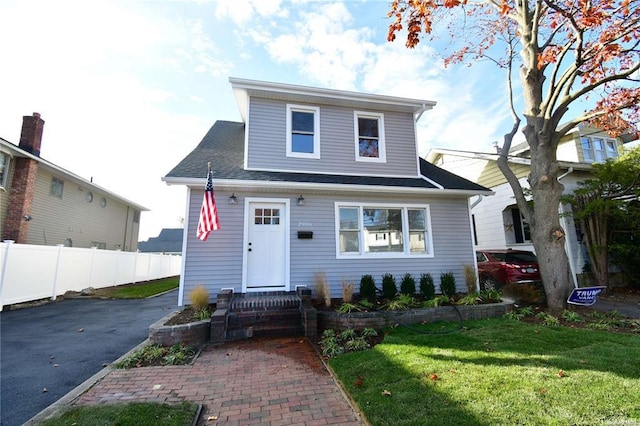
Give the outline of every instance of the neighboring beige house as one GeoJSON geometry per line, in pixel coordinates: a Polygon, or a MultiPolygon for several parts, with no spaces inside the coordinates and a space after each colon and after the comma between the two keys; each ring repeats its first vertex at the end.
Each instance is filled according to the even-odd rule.
{"type": "MultiPolygon", "coordinates": [[[[494,191],[496,196],[485,198],[481,196],[470,201],[476,249],[492,249],[509,248],[535,251],[532,244],[529,227],[517,207],[513,192],[497,165],[498,153],[486,153],[440,149],[432,149],[427,156],[427,161],[494,191]]],[[[559,144],[557,154],[560,169],[559,178],[565,188],[565,193],[573,193],[579,182],[591,177],[592,163],[618,157],[623,151],[623,139],[614,139],[598,129],[586,126],[580,126],[563,138],[559,144]]],[[[560,205],[561,222],[567,233],[567,251],[574,277],[582,272],[588,258],[581,230],[571,217],[571,207],[567,205],[560,205]]],[[[530,153],[528,145],[524,143],[513,147],[510,151],[509,164],[524,188],[528,188],[527,176],[530,170],[530,153]]]]}
{"type": "Polygon", "coordinates": [[[40,157],[40,151],[44,122],[38,113],[24,117],[19,146],[0,138],[0,241],[11,240],[21,244],[50,245],[61,245],[85,248],[96,247],[102,249],[132,251],[137,251],[140,217],[140,213],[149,209],[125,199],[40,157]]]}

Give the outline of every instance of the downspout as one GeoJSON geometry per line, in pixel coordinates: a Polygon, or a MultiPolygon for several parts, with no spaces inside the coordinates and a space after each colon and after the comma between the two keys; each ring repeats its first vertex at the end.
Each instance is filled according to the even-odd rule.
{"type": "MultiPolygon", "coordinates": [[[[568,256],[571,273],[575,288],[579,287],[578,286],[576,271],[572,247],[569,236],[565,236],[565,250],[568,256]]],[[[564,205],[560,202],[559,206],[560,220],[562,225],[565,230],[568,230],[568,222],[565,213],[564,205]]],[[[559,182],[574,171],[573,167],[569,167],[569,169],[564,173],[557,178],[559,182]]]]}

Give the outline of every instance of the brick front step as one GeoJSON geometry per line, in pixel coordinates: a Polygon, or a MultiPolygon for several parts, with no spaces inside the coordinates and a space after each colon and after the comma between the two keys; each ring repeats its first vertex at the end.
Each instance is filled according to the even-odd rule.
{"type": "Polygon", "coordinates": [[[305,336],[305,330],[302,324],[302,315],[299,308],[291,309],[277,309],[272,308],[269,310],[253,310],[233,311],[228,314],[227,321],[227,333],[226,340],[234,340],[243,339],[251,337],[300,336],[305,336]]]}

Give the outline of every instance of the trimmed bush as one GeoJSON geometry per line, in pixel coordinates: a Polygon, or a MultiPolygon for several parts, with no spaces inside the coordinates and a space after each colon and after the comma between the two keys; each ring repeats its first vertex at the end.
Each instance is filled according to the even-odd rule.
{"type": "Polygon", "coordinates": [[[410,274],[408,273],[403,276],[401,283],[400,289],[400,293],[411,296],[414,296],[416,292],[416,285],[414,277],[410,274]]]}
{"type": "Polygon", "coordinates": [[[367,300],[374,300],[376,297],[376,288],[375,281],[372,275],[367,274],[362,276],[360,282],[360,287],[359,289],[360,297],[367,300]]]}
{"type": "Polygon", "coordinates": [[[382,280],[382,287],[383,297],[390,300],[394,298],[398,292],[395,279],[392,274],[387,273],[383,275],[382,280]]]}
{"type": "Polygon", "coordinates": [[[426,300],[434,299],[433,298],[435,295],[435,288],[433,279],[430,273],[426,273],[421,274],[419,283],[420,291],[426,300]]]}
{"type": "Polygon", "coordinates": [[[440,289],[442,294],[450,297],[455,295],[456,291],[456,285],[455,278],[452,272],[446,272],[441,274],[440,279],[440,289]]]}

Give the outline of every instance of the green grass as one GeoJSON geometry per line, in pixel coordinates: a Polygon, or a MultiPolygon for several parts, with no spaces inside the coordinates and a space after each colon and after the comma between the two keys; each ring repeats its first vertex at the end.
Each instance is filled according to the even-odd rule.
{"type": "Polygon", "coordinates": [[[179,287],[179,277],[171,277],[167,278],[141,283],[112,287],[104,290],[103,294],[107,297],[124,299],[135,298],[145,298],[171,290],[179,287]]]}
{"type": "Polygon", "coordinates": [[[588,329],[540,326],[502,318],[468,321],[462,331],[445,334],[437,333],[454,326],[440,323],[412,327],[424,335],[404,328],[392,329],[382,343],[367,351],[350,353],[328,360],[330,365],[345,388],[372,425],[526,425],[533,424],[556,425],[640,424],[640,338],[636,335],[604,332],[588,329]]]}
{"type": "Polygon", "coordinates": [[[110,425],[129,426],[155,426],[159,425],[168,426],[190,426],[194,420],[198,407],[194,404],[184,402],[180,404],[174,405],[155,403],[139,403],[111,404],[95,406],[81,406],[75,407],[65,412],[61,416],[42,422],[43,426],[67,426],[71,425],[82,426],[92,426],[96,425],[105,426],[110,425]]]}

